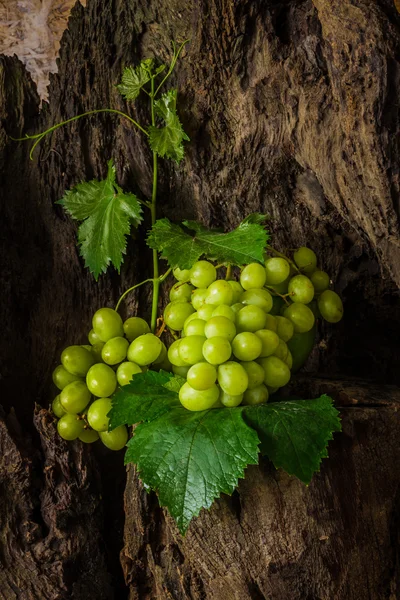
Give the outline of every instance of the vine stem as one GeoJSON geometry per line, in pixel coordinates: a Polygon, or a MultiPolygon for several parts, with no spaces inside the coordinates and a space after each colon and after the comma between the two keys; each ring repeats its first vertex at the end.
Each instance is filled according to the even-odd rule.
{"type": "MultiPolygon", "coordinates": [[[[152,301],[151,324],[151,330],[154,334],[156,330],[160,282],[159,279],[159,272],[158,253],[156,249],[153,249],[153,294],[152,301]]],[[[153,179],[151,205],[150,209],[151,211],[151,223],[153,227],[156,220],[157,181],[158,175],[158,161],[156,152],[153,152],[153,179]]],[[[152,126],[155,126],[155,108],[154,104],[155,96],[155,86],[154,77],[151,80],[151,92],[150,96],[151,102],[151,116],[152,126]]]]}
{"type": "MultiPolygon", "coordinates": [[[[116,311],[118,311],[122,301],[126,296],[130,292],[146,283],[151,282],[154,284],[154,280],[153,278],[149,278],[131,287],[124,292],[120,297],[115,308],[116,311]]],[[[160,285],[168,276],[171,272],[173,268],[169,268],[162,276],[158,277],[158,284],[160,285]]]]}

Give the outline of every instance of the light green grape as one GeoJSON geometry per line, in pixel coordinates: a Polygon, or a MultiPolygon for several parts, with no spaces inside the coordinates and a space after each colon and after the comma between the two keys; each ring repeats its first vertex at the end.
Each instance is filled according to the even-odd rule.
{"type": "Polygon", "coordinates": [[[267,314],[266,317],[266,322],[264,328],[272,331],[277,332],[278,327],[278,323],[276,317],[270,314],[267,314]]]}
{"type": "Polygon", "coordinates": [[[187,318],[184,323],[184,325],[183,332],[185,328],[185,326],[192,320],[201,318],[198,316],[198,312],[197,311],[191,314],[187,318]]]}
{"type": "Polygon", "coordinates": [[[162,347],[162,343],[160,339],[152,333],[148,333],[138,337],[131,343],[128,349],[127,356],[128,360],[142,366],[151,364],[159,357],[162,347]]]}
{"type": "Polygon", "coordinates": [[[310,275],[310,279],[314,287],[316,294],[319,294],[328,289],[330,284],[330,280],[329,275],[325,272],[321,270],[316,270],[310,275]]]}
{"type": "Polygon", "coordinates": [[[231,305],[233,298],[233,290],[227,281],[223,280],[217,280],[211,284],[208,288],[208,294],[206,298],[206,304],[215,306],[226,305],[231,305]]]}
{"type": "Polygon", "coordinates": [[[225,337],[228,341],[232,341],[236,334],[236,329],[235,325],[231,320],[226,317],[222,316],[217,316],[209,319],[206,324],[205,329],[205,335],[207,338],[218,337],[225,337]]]}
{"type": "Polygon", "coordinates": [[[136,364],[129,361],[120,363],[116,372],[117,381],[120,386],[124,386],[128,384],[132,379],[135,374],[142,373],[142,369],[136,364]]]}
{"type": "Polygon", "coordinates": [[[89,351],[90,353],[92,349],[92,346],[90,345],[81,345],[81,347],[89,351]]]}
{"type": "Polygon", "coordinates": [[[167,359],[169,363],[167,348],[163,342],[161,342],[161,349],[159,354],[157,358],[153,361],[152,365],[157,365],[164,364],[167,359]]]}
{"type": "Polygon", "coordinates": [[[91,329],[88,335],[88,340],[91,345],[97,344],[97,343],[101,342],[100,338],[99,337],[94,330],[95,329],[91,329]]]}
{"type": "Polygon", "coordinates": [[[282,283],[289,277],[290,271],[290,266],[287,260],[283,258],[279,257],[272,257],[274,258],[269,258],[265,261],[266,279],[266,284],[271,286],[282,283]]]}
{"type": "Polygon", "coordinates": [[[101,432],[107,431],[109,423],[109,419],[107,415],[111,409],[112,405],[111,398],[103,398],[96,399],[90,406],[87,412],[87,420],[91,428],[96,431],[101,432]]]}
{"type": "Polygon", "coordinates": [[[290,370],[285,362],[275,356],[268,356],[270,357],[262,358],[258,359],[259,364],[263,367],[265,375],[264,378],[264,382],[267,386],[274,387],[283,387],[289,382],[290,378],[290,370]]]}
{"type": "Polygon", "coordinates": [[[76,381],[67,385],[60,393],[60,401],[61,405],[66,412],[72,414],[77,414],[83,411],[88,404],[91,398],[91,394],[85,383],[81,381],[76,381]]]}
{"type": "Polygon", "coordinates": [[[104,345],[101,356],[103,361],[107,364],[111,365],[115,365],[120,363],[126,358],[129,345],[128,340],[124,337],[115,337],[107,341],[104,345]]]}
{"type": "Polygon", "coordinates": [[[237,314],[244,306],[245,305],[240,302],[238,302],[234,304],[229,308],[231,308],[235,315],[235,320],[237,314]]]}
{"type": "Polygon", "coordinates": [[[175,301],[184,302],[188,302],[191,300],[192,292],[194,288],[191,284],[178,282],[178,283],[174,284],[171,289],[169,293],[169,297],[171,302],[175,301]]]}
{"type": "Polygon", "coordinates": [[[207,390],[215,384],[217,377],[217,371],[215,367],[211,364],[203,362],[192,365],[187,373],[187,381],[191,387],[197,390],[207,390]]]}
{"type": "Polygon", "coordinates": [[[65,416],[66,412],[62,405],[60,401],[60,395],[57,395],[54,399],[51,406],[52,410],[52,411],[56,417],[61,418],[64,414],[65,416]]]}
{"type": "Polygon", "coordinates": [[[183,269],[183,270],[178,267],[176,267],[173,271],[173,275],[177,280],[182,282],[184,281],[188,281],[188,280],[190,276],[190,269],[183,269]]]}
{"type": "Polygon", "coordinates": [[[230,395],[238,395],[243,393],[248,388],[248,376],[246,371],[240,363],[229,361],[218,366],[218,383],[223,391],[230,395]]]}
{"type": "Polygon", "coordinates": [[[299,302],[305,304],[311,302],[314,296],[314,287],[309,278],[304,275],[296,275],[290,280],[288,288],[288,292],[293,302],[299,302]]]}
{"type": "Polygon", "coordinates": [[[229,408],[236,407],[240,405],[242,401],[243,397],[243,394],[236,395],[232,395],[228,394],[222,390],[221,391],[219,396],[219,400],[222,405],[223,406],[229,408]]]}
{"type": "Polygon", "coordinates": [[[217,336],[208,339],[204,342],[202,350],[203,356],[207,362],[213,365],[218,365],[227,361],[231,356],[232,351],[230,342],[226,338],[217,336]]]}
{"type": "Polygon", "coordinates": [[[285,317],[281,316],[276,316],[275,319],[277,323],[277,327],[276,332],[281,339],[286,342],[290,340],[294,333],[294,328],[293,324],[290,320],[285,317]]]}
{"type": "Polygon", "coordinates": [[[89,370],[86,377],[86,383],[89,390],[94,396],[101,397],[108,397],[113,394],[117,386],[117,381],[116,374],[110,366],[102,363],[99,363],[92,366],[89,370]]]}
{"type": "Polygon", "coordinates": [[[258,386],[251,389],[247,389],[244,393],[243,398],[243,405],[249,405],[251,406],[264,404],[268,401],[269,395],[267,387],[263,384],[258,386]]]}
{"type": "Polygon", "coordinates": [[[128,431],[125,425],[123,425],[118,427],[112,431],[108,432],[100,432],[99,435],[102,442],[107,448],[114,451],[118,451],[124,448],[128,440],[128,431]]]}
{"type": "Polygon", "coordinates": [[[61,355],[61,361],[64,368],[73,375],[80,377],[84,377],[89,369],[94,363],[94,359],[91,352],[80,346],[75,345],[66,348],[61,355]]]}
{"type": "Polygon", "coordinates": [[[264,380],[265,375],[264,370],[261,365],[256,362],[252,361],[245,362],[239,362],[245,370],[248,376],[248,389],[252,389],[262,384],[264,380]]]}
{"type": "Polygon", "coordinates": [[[186,383],[180,388],[179,395],[180,401],[185,408],[192,411],[201,411],[209,409],[217,402],[219,395],[219,388],[214,384],[206,390],[196,390],[187,383],[186,383]]]}
{"type": "Polygon", "coordinates": [[[223,316],[227,318],[233,322],[235,322],[235,313],[230,306],[223,304],[221,305],[216,307],[213,312],[212,315],[213,317],[218,316],[223,316]]]}
{"type": "Polygon", "coordinates": [[[204,305],[198,309],[198,318],[205,320],[203,321],[207,321],[211,318],[216,307],[215,306],[204,304],[206,305],[204,305]]]}
{"type": "Polygon", "coordinates": [[[293,364],[293,358],[291,353],[289,349],[288,348],[287,355],[285,361],[288,366],[290,370],[292,370],[293,364]]]}
{"type": "Polygon", "coordinates": [[[203,361],[203,355],[202,351],[203,345],[206,339],[204,336],[194,335],[189,337],[182,339],[178,349],[180,358],[187,364],[194,365],[199,362],[203,361]]]}
{"type": "Polygon", "coordinates": [[[238,303],[241,295],[244,291],[240,283],[234,280],[228,280],[229,285],[231,286],[233,291],[233,295],[232,304],[238,303]]]}
{"type": "Polygon", "coordinates": [[[244,305],[252,305],[257,306],[262,309],[268,314],[272,308],[273,304],[273,299],[271,295],[267,290],[263,289],[251,289],[246,291],[241,295],[240,300],[244,305]]]}
{"type": "Polygon", "coordinates": [[[315,318],[313,313],[308,306],[301,303],[293,303],[285,309],[284,316],[290,320],[293,324],[295,333],[303,333],[311,330],[315,322],[315,318]]]}
{"type": "Polygon", "coordinates": [[[66,370],[62,365],[58,365],[54,370],[52,374],[52,378],[55,385],[60,391],[69,384],[75,381],[82,381],[81,377],[73,375],[66,370]]]}
{"type": "Polygon", "coordinates": [[[138,337],[147,333],[150,333],[150,328],[147,322],[143,319],[139,317],[129,317],[123,324],[123,328],[126,338],[131,342],[135,340],[138,337]]]}
{"type": "Polygon", "coordinates": [[[172,371],[174,374],[184,378],[186,378],[188,372],[191,367],[189,366],[190,365],[181,367],[174,365],[172,365],[172,371]]]}
{"type": "Polygon", "coordinates": [[[93,330],[94,330],[101,342],[106,342],[110,339],[116,337],[124,336],[123,323],[121,317],[116,311],[110,308],[102,308],[95,312],[92,321],[93,330]]]}
{"type": "Polygon", "coordinates": [[[303,272],[307,274],[311,274],[315,271],[317,263],[317,258],[314,252],[310,249],[306,247],[301,247],[293,254],[294,261],[299,269],[303,272]]]}
{"type": "Polygon", "coordinates": [[[176,367],[186,367],[188,366],[186,362],[180,357],[179,351],[179,347],[182,340],[180,339],[179,339],[174,341],[171,345],[168,350],[168,358],[172,365],[176,367]]]}
{"type": "Polygon", "coordinates": [[[89,429],[84,429],[82,433],[78,436],[81,441],[85,443],[92,443],[98,440],[99,439],[99,435],[96,431],[89,429]]]}
{"type": "Polygon", "coordinates": [[[205,327],[206,323],[204,320],[200,319],[193,319],[188,322],[188,320],[186,320],[184,328],[184,332],[186,336],[190,336],[197,335],[204,336],[205,327]]]}
{"type": "Polygon", "coordinates": [[[193,265],[190,271],[190,281],[195,287],[200,288],[208,288],[209,285],[215,281],[217,277],[217,273],[215,267],[209,261],[200,260],[193,265]]]}
{"type": "Polygon", "coordinates": [[[104,362],[102,356],[102,351],[106,343],[102,342],[98,342],[92,346],[92,350],[91,350],[94,361],[96,363],[104,362]]]}
{"type": "Polygon", "coordinates": [[[58,420],[57,425],[57,430],[60,436],[64,439],[68,441],[72,441],[78,438],[84,430],[84,421],[74,414],[65,414],[58,420]]]}
{"type": "Polygon", "coordinates": [[[247,305],[242,308],[236,315],[236,327],[238,332],[255,332],[264,328],[266,321],[266,314],[264,310],[257,306],[253,305],[247,305]]]}
{"type": "Polygon", "coordinates": [[[266,273],[265,268],[261,264],[255,263],[249,263],[242,271],[240,277],[240,283],[244,290],[249,290],[255,288],[262,288],[266,282],[266,273]]]}
{"type": "Polygon", "coordinates": [[[235,336],[232,342],[232,350],[235,357],[241,361],[252,361],[259,357],[261,353],[263,345],[261,340],[256,334],[249,332],[242,332],[235,336]]]}
{"type": "Polygon", "coordinates": [[[193,306],[188,302],[174,302],[167,305],[164,311],[164,321],[168,327],[175,331],[179,331],[183,329],[184,324],[186,320],[191,314],[195,312],[193,306]]]}
{"type": "Polygon", "coordinates": [[[261,343],[261,350],[259,356],[262,357],[266,357],[272,355],[279,346],[279,339],[278,335],[273,330],[262,329],[255,332],[255,335],[260,339],[261,343]]]}
{"type": "Polygon", "coordinates": [[[286,342],[285,342],[281,339],[279,339],[279,344],[275,351],[274,351],[273,355],[276,356],[285,362],[286,362],[287,357],[288,353],[288,348],[286,342]]]}
{"type": "Polygon", "coordinates": [[[330,290],[326,290],[318,297],[318,307],[322,316],[327,322],[332,323],[337,323],[342,319],[343,315],[343,305],[340,296],[335,292],[330,290]]]}
{"type": "Polygon", "coordinates": [[[193,306],[196,310],[196,311],[204,305],[206,301],[206,299],[208,295],[208,289],[201,288],[197,288],[199,289],[196,289],[192,292],[190,300],[193,306]]]}

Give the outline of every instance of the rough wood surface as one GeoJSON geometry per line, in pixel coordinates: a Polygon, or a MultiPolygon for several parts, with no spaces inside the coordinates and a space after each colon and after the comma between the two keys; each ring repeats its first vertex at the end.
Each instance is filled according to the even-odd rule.
{"type": "MultiPolygon", "coordinates": [[[[89,0],[86,10],[77,4],[62,43],[58,74],[52,77],[48,103],[39,114],[37,94],[19,61],[2,58],[0,72],[0,246],[3,334],[0,339],[2,402],[7,415],[13,405],[24,435],[16,438],[7,420],[1,429],[1,512],[0,593],[5,599],[90,598],[174,599],[393,600],[400,596],[398,491],[399,487],[398,346],[400,315],[397,286],[400,282],[398,158],[400,18],[390,0],[203,0],[139,0],[123,1],[89,0]],[[94,450],[55,444],[54,427],[44,411],[32,418],[36,402],[45,407],[54,395],[49,378],[64,345],[84,342],[93,311],[102,305],[113,306],[121,290],[144,278],[150,271],[150,255],[144,246],[144,230],[128,249],[137,254],[124,265],[121,279],[113,272],[96,284],[83,267],[75,245],[76,227],[53,202],[78,180],[103,176],[107,159],[115,157],[120,184],[143,196],[150,195],[151,157],[140,134],[108,115],[65,127],[43,143],[34,163],[29,162],[27,145],[14,143],[7,136],[40,129],[82,111],[105,106],[124,107],[114,88],[123,66],[144,57],[168,58],[171,40],[192,39],[174,79],[180,85],[179,112],[191,139],[183,165],[161,164],[159,212],[174,219],[190,217],[229,229],[251,210],[270,213],[275,246],[283,249],[306,243],[316,250],[346,301],[346,317],[337,328],[324,327],[307,370],[331,379],[300,379],[296,391],[311,396],[330,389],[342,407],[344,431],[331,445],[331,455],[308,489],[265,463],[250,469],[233,498],[221,498],[210,513],[202,514],[182,540],[170,519],[158,508],[156,496],[144,494],[133,469],[129,469],[125,497],[125,540],[121,558],[126,589],[115,557],[122,546],[120,491],[125,481],[121,459],[110,459],[94,450]],[[73,503],[71,520],[65,525],[68,497],[73,503]]],[[[126,304],[127,313],[146,301],[146,289],[126,304]]],[[[138,117],[146,118],[146,108],[139,102],[138,117]]]]}

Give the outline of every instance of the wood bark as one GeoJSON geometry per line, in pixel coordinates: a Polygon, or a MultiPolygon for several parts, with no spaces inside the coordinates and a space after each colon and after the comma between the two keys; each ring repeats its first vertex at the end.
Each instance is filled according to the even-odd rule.
{"type": "MultiPolygon", "coordinates": [[[[16,58],[0,59],[0,155],[2,334],[0,343],[3,416],[0,433],[0,566],[0,599],[116,598],[149,599],[394,600],[400,596],[399,539],[399,381],[397,341],[400,331],[399,160],[400,16],[391,0],[114,0],[89,0],[85,10],[77,3],[61,45],[58,74],[51,78],[48,104],[40,105],[31,80],[16,58]],[[141,134],[109,114],[75,122],[44,141],[30,163],[28,145],[15,143],[8,137],[37,131],[86,110],[104,107],[126,108],[115,88],[123,66],[152,55],[162,62],[170,55],[170,39],[191,43],[172,80],[179,86],[179,113],[191,140],[182,165],[161,162],[158,212],[175,220],[188,217],[229,230],[251,211],[268,212],[275,247],[283,249],[305,244],[314,248],[345,301],[345,318],[339,326],[321,328],[318,343],[303,375],[293,383],[293,390],[305,398],[331,392],[343,415],[343,433],[335,436],[329,456],[308,488],[264,461],[249,470],[233,496],[219,499],[210,512],[203,511],[183,539],[153,494],[144,493],[134,469],[129,467],[126,482],[121,456],[60,441],[46,407],[52,399],[51,373],[64,346],[84,342],[92,313],[102,305],[113,306],[121,291],[150,274],[151,257],[144,243],[144,229],[129,244],[129,254],[120,277],[112,271],[96,283],[83,266],[76,245],[76,227],[54,202],[77,181],[104,176],[107,159],[115,158],[120,185],[148,198],[151,188],[151,156],[141,134]]],[[[126,313],[146,312],[146,289],[126,302],[126,313]]],[[[141,101],[131,114],[147,117],[145,105],[141,101]]]]}

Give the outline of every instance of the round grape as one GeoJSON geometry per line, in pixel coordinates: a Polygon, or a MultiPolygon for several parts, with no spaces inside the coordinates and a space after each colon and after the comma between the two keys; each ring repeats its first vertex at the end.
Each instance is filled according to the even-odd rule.
{"type": "Polygon", "coordinates": [[[256,332],[256,331],[264,328],[266,321],[266,314],[264,310],[257,306],[253,305],[247,305],[242,308],[236,315],[236,326],[238,332],[256,332]]]}
{"type": "Polygon", "coordinates": [[[224,407],[230,408],[239,406],[241,403],[243,398],[243,394],[236,395],[232,395],[228,394],[222,390],[221,391],[219,397],[219,399],[221,403],[224,407]]]}
{"type": "Polygon", "coordinates": [[[118,427],[112,431],[108,432],[100,432],[99,435],[102,442],[107,448],[114,451],[118,451],[124,448],[128,440],[128,432],[127,427],[123,425],[118,427]]]}
{"type": "Polygon", "coordinates": [[[172,365],[178,367],[186,367],[188,366],[186,362],[180,357],[179,351],[179,347],[182,340],[180,339],[179,339],[174,341],[171,345],[168,350],[168,358],[172,365]]]}
{"type": "Polygon", "coordinates": [[[184,302],[188,302],[191,300],[192,292],[194,288],[191,284],[179,282],[173,285],[169,293],[169,297],[171,302],[175,301],[184,302]]]}
{"type": "Polygon", "coordinates": [[[135,340],[138,337],[147,333],[150,333],[150,328],[147,322],[143,319],[139,317],[129,317],[123,324],[123,328],[126,338],[131,342],[135,340]]]}
{"type": "Polygon", "coordinates": [[[251,389],[260,385],[263,383],[265,375],[264,370],[261,365],[256,362],[252,361],[242,362],[240,363],[245,370],[248,376],[248,389],[251,389]]]}
{"type": "Polygon", "coordinates": [[[201,288],[197,288],[199,289],[196,289],[192,292],[190,300],[192,304],[196,311],[204,305],[207,297],[208,295],[208,289],[201,288]]]}
{"type": "Polygon", "coordinates": [[[288,353],[288,348],[286,343],[281,339],[280,338],[279,343],[279,344],[275,351],[274,351],[273,355],[276,356],[285,362],[286,362],[287,357],[288,353]]]}
{"type": "Polygon", "coordinates": [[[232,288],[227,281],[223,280],[217,280],[211,284],[208,288],[208,294],[206,298],[206,304],[215,306],[226,305],[231,305],[233,298],[233,292],[232,288]]]}
{"type": "Polygon", "coordinates": [[[126,357],[129,344],[128,340],[124,337],[115,337],[107,341],[104,345],[101,356],[103,361],[107,364],[112,365],[116,365],[123,361],[126,357]]]}
{"type": "Polygon", "coordinates": [[[276,332],[281,339],[286,342],[290,340],[294,333],[294,328],[293,324],[290,320],[285,317],[281,316],[276,316],[275,319],[277,323],[277,327],[276,332]]]}
{"type": "Polygon", "coordinates": [[[227,361],[231,356],[232,351],[230,343],[227,339],[222,337],[217,336],[208,339],[204,342],[202,350],[203,356],[207,362],[213,365],[218,365],[227,361]]]}
{"type": "Polygon", "coordinates": [[[267,313],[270,311],[273,305],[273,300],[271,294],[267,290],[263,289],[252,289],[247,291],[246,291],[241,295],[240,300],[244,305],[252,305],[257,306],[262,309],[267,313]]]}
{"type": "Polygon", "coordinates": [[[59,434],[63,439],[68,441],[72,441],[78,438],[84,430],[84,421],[74,414],[65,414],[58,420],[57,425],[57,430],[59,434]]]}
{"type": "Polygon", "coordinates": [[[261,340],[256,334],[249,332],[242,332],[235,336],[232,342],[232,350],[235,357],[242,361],[252,361],[259,357],[261,353],[263,345],[261,340]]]}
{"type": "Polygon", "coordinates": [[[152,333],[148,333],[138,337],[129,345],[127,356],[129,361],[133,362],[141,366],[148,365],[154,362],[160,354],[162,347],[162,343],[160,339],[152,333]]]}
{"type": "Polygon", "coordinates": [[[206,339],[204,336],[194,335],[189,337],[182,339],[178,349],[180,358],[187,364],[194,365],[202,361],[203,359],[203,355],[202,351],[203,345],[206,339]]]}
{"type": "Polygon", "coordinates": [[[105,342],[114,337],[124,336],[123,324],[120,315],[114,310],[110,308],[100,308],[94,315],[92,321],[93,330],[102,342],[105,342]]]}
{"type": "Polygon", "coordinates": [[[88,404],[91,398],[91,394],[85,383],[81,381],[75,381],[66,386],[60,393],[60,402],[64,410],[68,413],[73,414],[77,414],[83,411],[88,404]]]}
{"type": "Polygon", "coordinates": [[[188,302],[174,302],[167,305],[164,311],[164,321],[168,327],[175,331],[179,331],[183,329],[184,324],[186,320],[191,314],[195,312],[193,306],[188,302]]]}
{"type": "Polygon", "coordinates": [[[94,330],[95,329],[91,329],[88,335],[88,340],[91,345],[94,345],[102,341],[100,339],[99,337],[94,330]]]}
{"type": "Polygon", "coordinates": [[[184,328],[184,332],[186,336],[190,336],[197,335],[204,336],[205,327],[206,323],[204,320],[200,319],[193,319],[188,322],[188,320],[186,320],[184,328]]]}
{"type": "Polygon", "coordinates": [[[161,348],[158,356],[153,362],[154,365],[158,365],[163,364],[166,360],[170,360],[167,357],[167,349],[164,343],[162,341],[161,344],[161,348]]]}
{"type": "Polygon", "coordinates": [[[186,378],[188,372],[191,367],[189,366],[190,365],[181,367],[174,365],[172,365],[172,371],[174,374],[179,376],[183,378],[186,378]]]}
{"type": "Polygon", "coordinates": [[[270,314],[267,314],[266,317],[266,322],[264,328],[272,331],[277,332],[278,327],[278,323],[276,317],[270,314]]]}
{"type": "Polygon", "coordinates": [[[177,280],[182,282],[188,280],[190,276],[190,269],[183,269],[183,270],[178,267],[176,267],[173,271],[173,275],[177,280]]]}
{"type": "Polygon", "coordinates": [[[179,395],[180,401],[185,408],[192,411],[201,411],[209,409],[215,404],[219,396],[219,388],[214,384],[206,390],[196,390],[187,383],[186,383],[180,388],[179,395]]]}
{"type": "Polygon", "coordinates": [[[136,364],[132,362],[126,361],[128,362],[122,362],[118,367],[116,373],[117,381],[120,386],[124,386],[128,384],[132,379],[135,374],[142,373],[142,369],[136,364]]]}
{"type": "Polygon", "coordinates": [[[286,363],[277,357],[275,356],[268,356],[270,357],[262,358],[258,359],[259,364],[263,367],[265,374],[264,378],[264,382],[267,386],[274,387],[283,387],[289,382],[290,378],[290,371],[286,363]]]}
{"type": "Polygon", "coordinates": [[[99,363],[92,366],[87,373],[86,382],[88,388],[93,395],[99,397],[107,397],[113,394],[117,386],[116,374],[110,366],[100,363],[99,363]]]}
{"type": "Polygon", "coordinates": [[[187,373],[187,381],[191,387],[197,390],[207,390],[215,384],[217,377],[217,371],[215,367],[211,364],[203,362],[192,365],[187,373]]]}
{"type": "Polygon", "coordinates": [[[215,281],[217,277],[217,273],[215,267],[211,263],[207,261],[202,260],[195,263],[192,267],[190,271],[190,281],[195,287],[200,288],[208,288],[209,285],[215,281]]]}
{"type": "Polygon", "coordinates": [[[263,384],[258,386],[251,389],[247,389],[244,393],[243,398],[243,404],[246,405],[250,405],[250,406],[263,404],[267,402],[269,395],[267,387],[263,384]]]}
{"type": "Polygon", "coordinates": [[[236,319],[236,315],[244,306],[245,305],[240,302],[238,302],[234,304],[229,308],[231,308],[235,315],[235,321],[236,319]]]}
{"type": "Polygon", "coordinates": [[[318,299],[318,307],[320,312],[322,316],[327,322],[332,323],[337,323],[342,319],[343,315],[343,305],[341,299],[339,295],[333,291],[329,290],[325,290],[318,299]]]}
{"type": "Polygon", "coordinates": [[[222,304],[222,305],[216,307],[213,312],[212,315],[213,317],[218,316],[223,316],[227,318],[233,322],[235,322],[235,313],[230,306],[222,304]]]}
{"type": "Polygon", "coordinates": [[[249,263],[242,271],[240,277],[240,283],[244,290],[249,290],[255,288],[262,288],[266,282],[266,272],[265,268],[261,264],[255,263],[249,263]]]}
{"type": "Polygon", "coordinates": [[[295,333],[303,333],[311,330],[315,322],[315,318],[313,313],[310,308],[305,305],[301,303],[293,303],[285,309],[284,316],[290,320],[293,324],[295,333]]]}
{"type": "Polygon", "coordinates": [[[90,406],[87,412],[87,420],[91,428],[96,431],[100,432],[107,431],[109,423],[109,419],[107,415],[111,409],[112,405],[112,402],[110,398],[99,398],[94,401],[90,406]]]}
{"type": "Polygon", "coordinates": [[[289,368],[291,370],[293,366],[293,358],[291,353],[289,349],[288,348],[287,355],[285,361],[289,368]]]}
{"type": "Polygon", "coordinates": [[[95,363],[100,363],[104,362],[102,356],[102,351],[105,345],[105,343],[104,342],[100,342],[93,345],[92,348],[91,352],[95,363]]]}
{"type": "Polygon", "coordinates": [[[201,320],[207,321],[211,318],[216,307],[214,306],[208,305],[206,304],[204,305],[198,309],[198,318],[203,319],[201,320]]]}
{"type": "Polygon", "coordinates": [[[218,382],[222,390],[228,394],[233,395],[238,395],[243,393],[248,388],[248,376],[246,371],[240,363],[229,361],[218,366],[218,382]]]}
{"type": "Polygon", "coordinates": [[[69,346],[61,353],[61,361],[64,368],[73,375],[80,377],[84,377],[89,369],[94,363],[94,359],[91,352],[80,346],[69,346]]]}
{"type": "Polygon", "coordinates": [[[75,381],[82,381],[81,377],[73,375],[66,370],[62,365],[58,365],[54,370],[52,374],[52,378],[55,385],[60,391],[69,384],[75,381]]]}
{"type": "Polygon", "coordinates": [[[290,266],[287,260],[283,258],[279,257],[274,257],[266,260],[265,264],[266,276],[266,284],[272,286],[276,284],[280,284],[287,279],[290,273],[290,266]]]}
{"type": "Polygon", "coordinates": [[[310,275],[310,279],[314,287],[316,294],[319,294],[328,289],[330,284],[330,280],[329,275],[325,272],[321,270],[316,270],[310,275]]]}
{"type": "Polygon", "coordinates": [[[51,406],[52,410],[52,411],[57,418],[61,418],[62,416],[66,414],[66,412],[62,405],[60,401],[60,395],[57,395],[54,399],[51,406]]]}
{"type": "Polygon", "coordinates": [[[239,282],[232,280],[228,280],[229,285],[231,286],[233,291],[233,295],[232,304],[238,303],[240,297],[244,290],[243,289],[239,282]]]}
{"type": "Polygon", "coordinates": [[[236,328],[234,324],[231,320],[226,317],[221,316],[217,316],[209,319],[206,324],[205,329],[205,335],[207,338],[218,337],[225,337],[228,341],[232,341],[236,334],[236,328]]]}
{"type": "Polygon", "coordinates": [[[99,435],[96,431],[89,429],[84,429],[82,433],[78,436],[81,441],[85,443],[92,443],[98,440],[99,439],[99,435]]]}
{"type": "Polygon", "coordinates": [[[279,346],[279,339],[278,335],[273,330],[262,329],[255,332],[255,335],[260,339],[262,347],[261,346],[260,357],[266,357],[272,355],[279,346]]]}
{"type": "Polygon", "coordinates": [[[306,247],[301,247],[296,251],[294,253],[294,261],[299,269],[306,274],[310,274],[314,272],[316,268],[317,262],[317,258],[314,252],[310,249],[306,247]]]}
{"type": "Polygon", "coordinates": [[[288,288],[288,292],[293,302],[299,302],[305,304],[311,302],[314,296],[314,288],[312,283],[310,279],[304,275],[296,275],[290,280],[288,288]]]}

